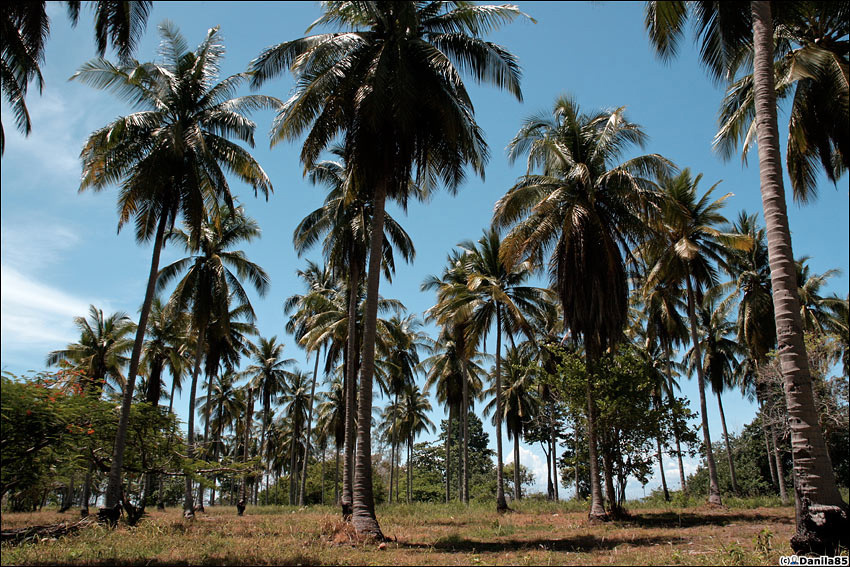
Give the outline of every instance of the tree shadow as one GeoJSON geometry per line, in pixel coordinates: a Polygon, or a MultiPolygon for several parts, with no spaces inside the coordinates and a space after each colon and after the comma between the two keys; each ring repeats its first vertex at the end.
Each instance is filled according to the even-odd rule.
{"type": "Polygon", "coordinates": [[[497,541],[482,541],[450,536],[439,540],[432,544],[398,542],[399,547],[411,549],[434,549],[447,552],[490,552],[501,553],[537,549],[561,552],[590,552],[606,550],[611,550],[621,545],[640,547],[659,545],[677,544],[687,541],[682,538],[673,536],[633,537],[624,534],[620,536],[608,536],[600,537],[589,535],[552,539],[508,539],[497,541]]]}
{"type": "Polygon", "coordinates": [[[678,512],[668,512],[648,514],[631,513],[630,517],[619,522],[628,525],[633,525],[644,528],[669,528],[673,529],[700,526],[724,526],[734,523],[748,523],[763,524],[767,522],[781,524],[794,524],[794,518],[787,517],[767,516],[756,513],[723,514],[678,512]]]}

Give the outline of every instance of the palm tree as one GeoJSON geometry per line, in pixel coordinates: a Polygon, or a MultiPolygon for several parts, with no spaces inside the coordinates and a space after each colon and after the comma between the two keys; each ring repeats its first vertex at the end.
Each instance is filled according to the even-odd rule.
{"type": "Polygon", "coordinates": [[[271,423],[271,405],[285,391],[286,381],[290,374],[286,369],[294,364],[295,360],[291,358],[283,359],[284,344],[276,342],[278,337],[274,336],[269,339],[261,336],[258,344],[250,347],[250,356],[253,364],[246,369],[246,373],[252,377],[254,390],[259,393],[262,405],[262,427],[260,447],[261,457],[265,459],[266,475],[266,498],[268,498],[268,483],[270,456],[267,445],[267,437],[268,429],[271,423]]]}
{"type": "MultiPolygon", "coordinates": [[[[775,91],[777,102],[791,98],[786,155],[788,172],[795,200],[804,203],[817,197],[817,169],[822,168],[829,180],[836,184],[850,164],[850,106],[848,102],[848,43],[845,38],[848,32],[848,6],[846,2],[796,2],[780,8],[780,20],[775,27],[774,54],[775,91]]],[[[740,144],[743,161],[756,138],[754,78],[752,72],[731,83],[721,104],[720,125],[714,144],[727,159],[736,153],[740,144]]],[[[752,45],[748,45],[748,56],[752,57],[752,45]]]]}
{"type": "MultiPolygon", "coordinates": [[[[45,59],[45,44],[49,34],[50,24],[45,2],[6,2],[0,8],[0,14],[2,58],[0,62],[3,94],[14,112],[16,129],[27,136],[31,131],[31,122],[25,99],[31,81],[35,81],[40,94],[43,87],[43,79],[40,68],[45,59]]],[[[148,0],[135,1],[94,1],[96,53],[103,58],[110,41],[122,60],[128,60],[143,34],[152,3],[148,0]]],[[[79,21],[80,1],[67,1],[68,16],[74,26],[79,21]]],[[[0,122],[0,156],[5,151],[5,133],[0,122]]]]}
{"type": "Polygon", "coordinates": [[[296,490],[297,486],[297,462],[298,454],[297,447],[301,446],[304,426],[307,420],[307,408],[311,403],[308,386],[310,375],[297,370],[287,373],[287,378],[284,382],[281,394],[281,403],[285,408],[285,416],[289,421],[291,426],[290,433],[290,449],[289,456],[290,460],[289,471],[289,505],[295,505],[297,496],[296,490]]]}
{"type": "Polygon", "coordinates": [[[346,160],[353,179],[372,190],[373,215],[369,249],[366,309],[364,323],[353,516],[357,533],[383,537],[375,515],[371,476],[371,445],[370,428],[378,300],[386,197],[405,204],[409,194],[409,180],[413,171],[421,185],[432,185],[440,178],[451,192],[462,183],[467,163],[480,175],[487,155],[482,133],[475,123],[472,103],[460,78],[460,71],[470,71],[477,80],[491,83],[520,97],[519,69],[514,57],[500,46],[481,40],[480,35],[520,15],[514,6],[499,7],[408,2],[328,2],[316,25],[330,24],[351,30],[337,34],[322,34],[280,44],[265,50],[252,65],[255,87],[291,66],[298,79],[295,93],[276,118],[272,140],[295,139],[309,129],[300,157],[309,170],[330,140],[343,131],[346,160]]]}
{"type": "MultiPolygon", "coordinates": [[[[492,387],[484,394],[492,396],[492,400],[484,409],[485,416],[501,408],[502,418],[506,425],[509,439],[514,439],[514,500],[521,499],[519,440],[539,411],[539,401],[535,395],[534,375],[530,350],[521,345],[517,347],[512,347],[506,352],[504,365],[501,366],[502,380],[495,380],[492,387]]],[[[494,413],[493,423],[497,423],[497,417],[494,413]]]]}
{"type": "MultiPolygon", "coordinates": [[[[197,242],[192,235],[181,230],[173,230],[169,237],[180,242],[191,255],[176,261],[162,269],[158,277],[157,288],[162,289],[184,272],[182,279],[178,282],[169,301],[175,310],[191,309],[196,338],[195,361],[190,390],[189,404],[187,458],[194,459],[194,426],[197,380],[206,347],[210,322],[227,315],[232,294],[241,304],[250,322],[255,318],[249,300],[240,280],[248,279],[259,294],[263,297],[269,285],[268,277],[261,267],[247,259],[242,251],[235,251],[231,248],[243,241],[247,242],[259,236],[260,230],[255,221],[245,216],[241,207],[234,209],[220,207],[216,216],[208,219],[197,242]]],[[[191,489],[191,477],[187,475],[184,503],[184,514],[188,517],[194,516],[191,489]]]]}
{"type": "MultiPolygon", "coordinates": [[[[727,223],[720,211],[731,192],[711,202],[711,196],[718,183],[707,190],[701,197],[697,197],[697,188],[702,175],[692,178],[688,168],[673,177],[665,176],[659,177],[659,184],[664,197],[661,216],[655,229],[656,237],[647,244],[655,263],[647,277],[647,286],[654,286],[664,282],[675,284],[685,283],[691,340],[696,360],[703,360],[698,334],[697,305],[701,303],[704,290],[718,284],[716,266],[726,268],[725,258],[731,248],[746,249],[752,245],[748,238],[737,235],[723,233],[715,227],[727,223]]],[[[709,475],[709,504],[721,505],[721,497],[710,437],[705,396],[705,376],[702,365],[696,365],[704,442],[709,475]]]]}
{"type": "Polygon", "coordinates": [[[399,428],[400,436],[407,439],[407,458],[406,462],[407,476],[407,503],[412,502],[412,462],[414,440],[421,434],[429,431],[433,432],[436,428],[432,421],[428,418],[428,414],[432,409],[427,392],[421,392],[417,384],[413,384],[405,390],[400,401],[401,417],[399,428]]]}
{"type": "Polygon", "coordinates": [[[839,545],[847,547],[848,517],[847,505],[839,493],[816,410],[795,282],[795,268],[783,181],[778,129],[774,64],[774,9],[769,1],[753,0],[748,7],[745,3],[681,2],[648,2],[646,22],[651,41],[661,57],[673,57],[686,20],[690,17],[697,19],[697,33],[702,43],[701,58],[716,79],[737,69],[741,54],[751,41],[753,57],[753,91],[762,201],[766,225],[771,279],[780,363],[791,431],[791,441],[798,500],[797,532],[791,541],[792,548],[798,553],[835,551],[839,545]],[[814,512],[830,520],[813,521],[814,512]]]}
{"type": "Polygon", "coordinates": [[[199,240],[205,214],[204,203],[217,199],[231,203],[229,187],[222,168],[267,196],[272,187],[266,174],[249,153],[227,138],[234,137],[253,146],[254,125],[243,112],[275,104],[275,99],[255,95],[232,99],[229,94],[248,77],[244,72],[215,83],[224,49],[219,41],[218,28],[212,28],[195,52],[188,50],[184,39],[170,23],[159,26],[163,39],[160,50],[165,62],[116,66],[103,59],[89,61],[71,77],[92,86],[111,90],[141,110],[134,114],[119,118],[90,135],[81,153],[83,165],[81,189],[100,190],[114,183],[121,184],[119,200],[119,229],[132,219],[136,220],[136,239],[142,243],[154,237],[152,261],[128,374],[131,378],[125,390],[110,470],[106,507],[115,518],[121,490],[121,474],[130,406],[158,271],[160,254],[167,226],[173,226],[178,215],[182,215],[196,245],[199,240]]]}
{"type": "MultiPolygon", "coordinates": [[[[125,312],[117,312],[105,318],[102,310],[90,304],[88,321],[85,317],[75,317],[74,322],[80,333],[80,341],[67,345],[65,349],[50,352],[46,359],[46,364],[53,367],[67,360],[77,369],[82,370],[80,386],[83,392],[95,398],[99,398],[109,378],[121,389],[126,381],[122,371],[127,362],[126,355],[132,347],[130,336],[135,329],[135,325],[125,312]]],[[[87,516],[91,490],[92,476],[94,472],[94,462],[90,461],[84,484],[81,503],[81,516],[87,516]]]]}
{"type": "MultiPolygon", "coordinates": [[[[644,144],[646,136],[638,125],[627,121],[624,108],[589,115],[581,113],[578,104],[569,97],[560,97],[555,102],[551,116],[541,114],[528,118],[509,145],[509,159],[514,160],[522,154],[528,154],[528,173],[496,203],[493,223],[500,227],[513,226],[502,245],[501,257],[508,266],[526,258],[534,265],[542,265],[546,252],[553,252],[549,261],[550,281],[562,304],[565,323],[574,338],[583,338],[591,373],[602,352],[621,340],[628,310],[628,285],[623,256],[647,231],[645,213],[652,208],[654,185],[644,176],[661,173],[672,166],[666,159],[656,154],[644,155],[617,164],[627,146],[644,144]],[[536,167],[542,171],[539,175],[530,174],[536,167]]],[[[591,499],[590,518],[605,519],[597,460],[596,411],[589,380],[587,392],[587,430],[590,453],[591,499]]]]}
{"type": "Polygon", "coordinates": [[[821,334],[828,329],[831,311],[839,307],[842,300],[835,297],[822,297],[821,291],[827,280],[834,275],[840,274],[840,270],[832,269],[820,274],[813,274],[808,264],[809,257],[805,256],[796,260],[797,289],[800,300],[800,315],[805,331],[821,334]]]}
{"type": "Polygon", "coordinates": [[[155,297],[152,302],[144,351],[140,366],[146,370],[146,384],[145,401],[157,406],[162,395],[162,373],[167,368],[172,378],[172,386],[169,400],[173,400],[175,389],[179,389],[188,364],[188,352],[191,347],[190,340],[190,318],[187,312],[173,312],[167,308],[160,297],[155,297]]]}
{"type": "MultiPolygon", "coordinates": [[[[209,391],[208,395],[199,397],[197,401],[199,409],[206,426],[211,427],[214,432],[212,452],[213,460],[217,463],[223,447],[222,438],[225,428],[232,427],[235,421],[244,411],[243,402],[237,394],[236,382],[241,378],[241,374],[231,369],[227,369],[215,378],[209,391]]],[[[210,505],[215,505],[215,486],[213,486],[210,505]]]]}
{"type": "Polygon", "coordinates": [[[702,360],[696,359],[696,350],[693,346],[685,355],[688,365],[689,374],[693,374],[699,364],[702,368],[703,374],[708,380],[712,390],[717,398],[718,406],[730,473],[731,486],[735,495],[739,495],[736,475],[721,398],[722,392],[734,384],[738,357],[744,352],[743,348],[730,337],[735,331],[736,325],[728,319],[728,307],[722,303],[717,304],[717,288],[713,288],[704,298],[698,313],[700,342],[700,349],[703,355],[702,360]]]}
{"type": "Polygon", "coordinates": [[[339,463],[340,451],[344,445],[345,439],[345,395],[343,381],[339,378],[334,378],[330,385],[329,391],[324,396],[324,400],[317,409],[318,417],[317,428],[321,430],[325,436],[332,437],[334,441],[335,453],[334,503],[339,503],[339,463]]]}
{"type": "MultiPolygon", "coordinates": [[[[523,285],[531,276],[534,266],[528,262],[505,264],[501,255],[501,241],[497,231],[492,229],[485,232],[476,244],[468,240],[459,245],[466,253],[464,260],[467,272],[467,287],[475,302],[469,317],[469,332],[475,339],[485,341],[490,328],[495,324],[496,338],[495,387],[494,393],[502,391],[501,353],[502,333],[507,332],[512,344],[514,333],[521,331],[531,339],[533,334],[524,314],[534,312],[543,301],[547,292],[539,288],[523,285]]],[[[501,398],[495,395],[496,407],[495,419],[497,443],[497,511],[505,511],[507,507],[504,495],[501,425],[505,414],[501,398]]]]}

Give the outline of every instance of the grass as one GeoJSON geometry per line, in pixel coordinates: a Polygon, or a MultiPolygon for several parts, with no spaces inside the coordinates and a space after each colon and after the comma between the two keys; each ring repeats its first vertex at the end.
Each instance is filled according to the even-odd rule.
{"type": "MultiPolygon", "coordinates": [[[[58,539],[2,547],[2,565],[155,565],[310,564],[333,565],[562,565],[589,564],[776,565],[780,555],[791,555],[789,540],[795,528],[793,507],[669,507],[643,508],[638,505],[630,508],[631,516],[626,520],[601,524],[588,523],[584,505],[530,500],[512,504],[513,513],[498,516],[492,504],[453,504],[379,505],[378,515],[384,534],[392,540],[386,546],[356,542],[350,526],[339,519],[337,508],[249,507],[244,517],[237,516],[234,507],[209,507],[193,521],[184,520],[179,509],[152,511],[136,528],[122,525],[113,530],[95,525],[58,539]]],[[[76,519],[75,515],[46,511],[32,514],[2,514],[3,530],[76,519]]]]}

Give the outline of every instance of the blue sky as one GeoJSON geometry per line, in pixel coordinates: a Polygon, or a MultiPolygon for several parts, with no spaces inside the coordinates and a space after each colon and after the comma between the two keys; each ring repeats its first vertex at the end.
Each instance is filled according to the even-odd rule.
{"type": "MultiPolygon", "coordinates": [[[[492,155],[484,181],[471,177],[456,197],[440,192],[427,204],[412,204],[407,214],[391,211],[415,240],[417,255],[413,265],[399,265],[393,284],[382,283],[381,294],[401,300],[410,312],[421,313],[433,304],[433,294],[418,291],[427,274],[439,273],[450,249],[462,240],[478,238],[491,219],[493,204],[525,171],[524,163],[509,165],[503,150],[526,116],[550,108],[556,96],[570,93],[586,111],[627,106],[627,118],[642,125],[650,140],[643,151],[663,154],[678,165],[704,174],[702,189],[722,180],[716,194],[733,193],[724,212],[733,219],[739,210],[761,212],[756,152],[745,168],[737,158],[724,163],[710,148],[723,89],[709,81],[688,38],[677,60],[665,65],[652,54],[643,25],[643,2],[519,2],[520,8],[538,22],[518,21],[489,36],[518,56],[523,70],[523,103],[489,86],[469,85],[472,98],[492,155]]],[[[2,105],[7,147],[2,162],[2,354],[2,369],[16,373],[42,369],[45,354],[77,339],[72,320],[93,304],[109,312],[123,309],[136,319],[149,267],[152,246],[136,244],[131,229],[117,233],[116,190],[79,194],[79,150],[91,131],[132,110],[110,94],[67,80],[81,64],[94,56],[90,10],[84,7],[78,27],[71,29],[63,5],[48,3],[52,31],[47,45],[42,96],[33,87],[27,100],[33,123],[33,134],[26,139],[15,131],[7,104],[2,105]]],[[[234,190],[264,232],[261,239],[243,247],[249,258],[264,267],[271,276],[271,289],[264,299],[251,294],[262,336],[278,335],[286,345],[286,353],[308,370],[304,354],[284,332],[283,299],[303,290],[294,272],[306,264],[293,253],[291,233],[301,218],[321,204],[324,194],[302,178],[298,144],[283,143],[270,150],[267,135],[273,114],[256,113],[256,158],[272,179],[275,191],[267,202],[234,182],[234,190]]],[[[219,25],[227,48],[221,76],[240,72],[267,46],[302,36],[321,11],[317,2],[155,2],[145,36],[135,56],[142,62],[157,58],[158,24],[167,19],[177,24],[192,48],[202,40],[208,28],[219,25]]],[[[848,182],[845,176],[836,187],[823,180],[818,201],[804,208],[788,203],[795,256],[810,255],[812,270],[818,273],[837,267],[843,272],[831,279],[826,291],[846,295],[848,287],[848,182]]],[[[732,391],[724,396],[728,426],[737,433],[753,417],[754,407],[732,391]]],[[[261,92],[286,100],[294,83],[289,75],[265,84],[261,92]]],[[[545,463],[540,449],[523,447],[522,458],[545,483],[545,463]]],[[[712,440],[721,439],[716,403],[709,402],[712,440]]],[[[697,408],[696,381],[683,380],[683,391],[697,408]]],[[[176,259],[181,251],[165,248],[162,265],[176,259]]],[[[666,462],[672,487],[679,485],[672,460],[666,462]]],[[[174,402],[185,421],[187,399],[174,402]]],[[[643,495],[638,483],[631,483],[630,496],[643,495]]],[[[780,130],[787,124],[787,114],[780,113],[780,130]]],[[[319,261],[319,251],[306,256],[319,261]]],[[[445,415],[437,408],[435,422],[445,415]]]]}

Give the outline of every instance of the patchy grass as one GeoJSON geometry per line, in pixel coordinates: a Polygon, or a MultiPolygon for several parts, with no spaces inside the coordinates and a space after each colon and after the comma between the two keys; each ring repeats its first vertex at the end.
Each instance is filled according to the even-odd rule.
{"type": "MultiPolygon", "coordinates": [[[[290,565],[550,565],[581,564],[777,565],[779,556],[792,554],[788,542],[795,528],[792,507],[723,508],[695,507],[633,508],[628,520],[599,524],[589,524],[584,509],[576,512],[576,504],[528,501],[513,504],[514,512],[499,516],[492,505],[474,504],[468,508],[459,504],[384,505],[378,508],[379,521],[390,542],[384,545],[358,543],[349,524],[341,521],[336,508],[251,507],[240,518],[233,507],[209,507],[193,521],[183,520],[180,510],[153,511],[136,527],[120,526],[113,530],[94,525],[70,536],[2,548],[2,565],[206,565],[261,564],[290,565]]],[[[49,510],[33,514],[2,514],[3,530],[75,519],[49,510]]]]}

